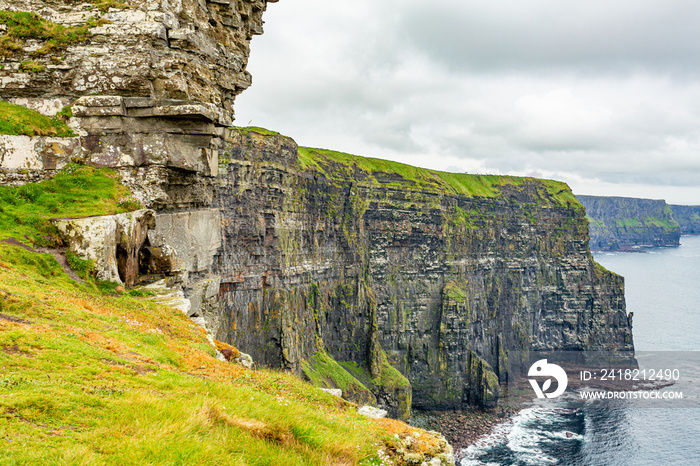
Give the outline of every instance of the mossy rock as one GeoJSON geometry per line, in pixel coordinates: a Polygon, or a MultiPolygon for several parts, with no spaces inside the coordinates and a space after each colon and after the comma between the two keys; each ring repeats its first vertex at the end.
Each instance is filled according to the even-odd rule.
{"type": "Polygon", "coordinates": [[[302,363],[302,370],[307,379],[315,386],[321,388],[337,388],[343,391],[343,398],[356,403],[364,405],[376,405],[377,401],[376,397],[364,384],[331,357],[328,353],[321,349],[316,352],[312,357],[302,363]]]}

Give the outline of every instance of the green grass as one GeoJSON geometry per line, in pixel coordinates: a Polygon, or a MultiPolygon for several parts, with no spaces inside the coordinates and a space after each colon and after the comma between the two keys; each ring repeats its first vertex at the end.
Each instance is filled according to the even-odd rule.
{"type": "MultiPolygon", "coordinates": [[[[418,190],[436,193],[452,194],[472,198],[495,198],[502,197],[506,191],[513,189],[521,190],[529,186],[538,204],[548,206],[559,206],[583,211],[583,207],[577,200],[566,183],[552,180],[545,180],[526,177],[456,173],[445,172],[416,167],[398,162],[368,157],[364,157],[331,150],[299,146],[295,168],[300,171],[315,172],[330,179],[342,181],[352,180],[364,185],[381,185],[406,190],[418,190]]],[[[281,135],[279,133],[258,127],[231,127],[244,136],[253,133],[265,136],[281,135]]]]}
{"type": "Polygon", "coordinates": [[[37,62],[32,60],[33,61],[22,61],[19,66],[19,71],[26,71],[34,73],[39,73],[44,71],[45,67],[37,62]]]}
{"type": "Polygon", "coordinates": [[[640,219],[632,218],[625,218],[621,219],[617,219],[615,220],[615,224],[619,227],[623,227],[634,228],[641,227],[644,225],[638,220],[640,219]]]}
{"type": "Polygon", "coordinates": [[[454,279],[446,283],[443,289],[443,296],[450,299],[454,301],[465,301],[468,297],[466,289],[466,284],[461,286],[454,279]]]}
{"type": "Polygon", "coordinates": [[[526,177],[453,173],[425,169],[387,160],[358,156],[330,150],[299,147],[297,164],[299,169],[317,171],[332,179],[345,180],[355,178],[359,169],[363,183],[393,186],[404,189],[418,189],[428,191],[449,193],[471,198],[495,198],[501,196],[505,189],[531,184],[536,190],[542,202],[580,209],[583,208],[565,183],[552,180],[542,180],[526,177]]]}
{"type": "Polygon", "coordinates": [[[119,9],[123,9],[134,8],[130,5],[125,3],[112,0],[89,0],[89,2],[93,4],[93,8],[102,12],[106,12],[111,8],[119,9]]]}
{"type": "Polygon", "coordinates": [[[69,280],[51,256],[32,253],[20,248],[0,243],[0,438],[3,442],[0,457],[1,464],[286,464],[295,465],[356,464],[376,457],[377,447],[392,443],[392,437],[384,425],[356,414],[349,404],[287,374],[271,371],[250,371],[212,358],[203,334],[182,313],[144,299],[125,295],[118,297],[100,296],[69,280]]]}
{"type": "Polygon", "coordinates": [[[6,25],[7,31],[0,39],[0,56],[13,57],[22,54],[25,41],[30,39],[43,41],[42,46],[30,54],[35,57],[40,57],[48,55],[57,55],[66,50],[69,45],[86,41],[89,37],[89,29],[103,23],[104,21],[92,18],[87,22],[80,26],[67,27],[45,20],[35,13],[0,10],[0,24],[6,25]]]}
{"type": "Polygon", "coordinates": [[[671,218],[661,218],[653,216],[648,216],[643,219],[643,224],[646,226],[653,226],[658,227],[669,230],[675,228],[679,228],[678,223],[674,220],[669,219],[671,218]]]}
{"type": "Polygon", "coordinates": [[[71,129],[66,125],[61,116],[57,116],[52,118],[45,116],[34,110],[21,106],[8,103],[4,101],[0,101],[0,134],[15,135],[40,136],[71,137],[75,135],[71,129]]]}
{"type": "Polygon", "coordinates": [[[119,184],[117,174],[106,168],[99,169],[75,164],[70,164],[58,173],[53,179],[37,183],[32,183],[17,187],[0,186],[0,239],[11,237],[28,244],[44,246],[56,243],[58,232],[48,219],[62,217],[80,217],[113,214],[134,210],[137,205],[122,201],[131,194],[127,188],[119,184]]]}
{"type": "Polygon", "coordinates": [[[410,383],[398,370],[391,366],[386,357],[385,353],[382,352],[382,359],[380,367],[380,374],[376,377],[372,377],[368,371],[354,362],[340,362],[340,365],[353,375],[354,377],[365,385],[371,387],[375,386],[389,388],[406,388],[410,387],[410,383]]]}
{"type": "Polygon", "coordinates": [[[267,136],[277,135],[279,137],[280,133],[263,128],[259,127],[252,126],[248,127],[238,127],[234,126],[229,129],[235,130],[244,135],[247,135],[251,133],[256,133],[260,135],[267,136]]]}
{"type": "Polygon", "coordinates": [[[413,189],[457,195],[472,198],[496,198],[502,196],[505,190],[512,188],[520,188],[527,184],[532,185],[539,198],[539,202],[543,204],[583,209],[566,183],[550,180],[543,180],[526,177],[453,173],[426,169],[386,160],[359,156],[323,149],[299,147],[297,163],[297,169],[318,172],[331,179],[346,180],[358,178],[361,183],[396,187],[402,189],[413,189]]]}

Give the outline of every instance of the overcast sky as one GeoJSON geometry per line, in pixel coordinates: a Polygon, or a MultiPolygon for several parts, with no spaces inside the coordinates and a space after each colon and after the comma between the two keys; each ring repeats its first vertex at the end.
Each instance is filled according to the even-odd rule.
{"type": "Polygon", "coordinates": [[[558,0],[440,0],[282,0],[267,7],[264,36],[254,37],[248,70],[253,74],[253,86],[236,99],[237,124],[263,126],[293,137],[299,144],[400,161],[418,166],[458,172],[525,175],[557,179],[569,183],[575,193],[660,198],[673,203],[700,204],[700,3],[696,0],[631,0],[571,2],[558,0]]]}

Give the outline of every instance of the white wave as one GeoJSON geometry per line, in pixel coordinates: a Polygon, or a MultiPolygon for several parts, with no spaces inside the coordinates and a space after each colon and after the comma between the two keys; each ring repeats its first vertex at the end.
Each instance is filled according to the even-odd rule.
{"type": "Polygon", "coordinates": [[[567,415],[574,413],[576,409],[567,408],[561,405],[553,405],[549,402],[536,402],[534,406],[521,410],[510,420],[496,426],[491,433],[479,439],[471,446],[460,452],[462,457],[460,466],[490,466],[499,463],[489,463],[481,460],[494,447],[504,447],[512,452],[517,458],[520,463],[536,465],[551,464],[557,464],[558,460],[547,455],[539,448],[540,443],[547,440],[558,441],[566,440],[577,441],[583,441],[583,436],[568,431],[550,432],[542,428],[567,415]]]}

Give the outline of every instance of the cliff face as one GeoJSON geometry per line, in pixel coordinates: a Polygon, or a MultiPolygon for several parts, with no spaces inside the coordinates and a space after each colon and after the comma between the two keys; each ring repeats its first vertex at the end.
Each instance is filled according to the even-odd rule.
{"type": "Polygon", "coordinates": [[[444,174],[329,152],[298,149],[291,139],[249,130],[233,131],[220,168],[216,202],[222,212],[224,238],[216,269],[221,278],[218,336],[252,352],[258,362],[297,371],[319,348],[328,351],[335,360],[357,365],[374,375],[384,357],[412,382],[414,406],[425,408],[456,408],[468,404],[490,405],[498,376],[505,377],[506,351],[514,349],[555,349],[632,348],[631,323],[625,312],[622,279],[596,266],[588,250],[587,222],[582,209],[565,185],[541,180],[444,174]]]}
{"type": "Polygon", "coordinates": [[[686,235],[693,235],[700,234],[700,206],[671,205],[673,212],[674,219],[676,220],[679,225],[681,230],[681,234],[686,235]]]}
{"type": "Polygon", "coordinates": [[[0,136],[0,183],[19,184],[52,176],[70,161],[113,168],[136,195],[136,200],[155,212],[155,226],[147,212],[135,235],[119,235],[119,228],[94,230],[102,221],[87,221],[80,237],[71,238],[79,223],[67,224],[65,238],[75,254],[83,254],[86,234],[104,239],[104,275],[129,285],[165,277],[170,286],[182,289],[190,300],[188,315],[201,321],[212,335],[252,354],[259,365],[289,369],[320,385],[342,387],[353,399],[385,405],[395,417],[409,417],[411,407],[456,408],[466,405],[493,406],[504,377],[508,350],[632,349],[631,321],[625,310],[622,279],[594,264],[588,248],[588,225],[583,210],[565,184],[541,180],[439,173],[394,163],[298,147],[293,140],[264,130],[230,128],[233,97],[251,82],[245,70],[250,34],[259,33],[264,0],[131,2],[127,8],[109,10],[103,15],[86,5],[27,1],[0,2],[0,8],[41,12],[30,20],[90,29],[77,40],[38,54],[51,40],[18,38],[0,73],[2,97],[51,115],[70,104],[73,116],[68,122],[79,136],[69,138],[0,136]]]}
{"type": "Polygon", "coordinates": [[[596,250],[616,250],[629,248],[637,246],[678,246],[681,233],[681,229],[675,219],[674,211],[662,200],[639,199],[634,198],[586,196],[580,195],[576,198],[584,205],[590,224],[590,248],[596,250]]]}

